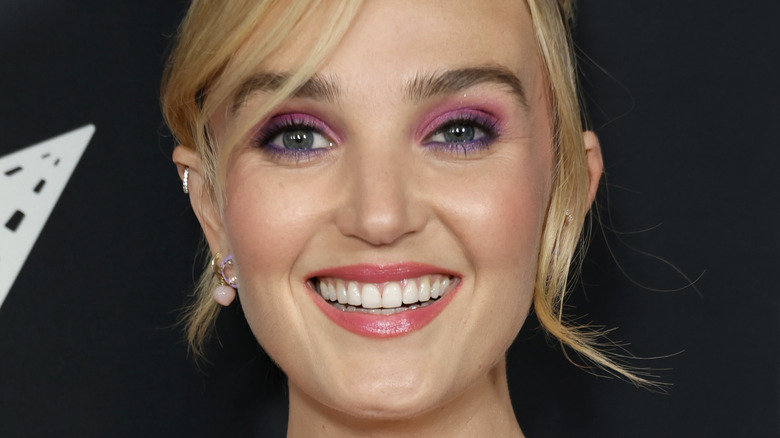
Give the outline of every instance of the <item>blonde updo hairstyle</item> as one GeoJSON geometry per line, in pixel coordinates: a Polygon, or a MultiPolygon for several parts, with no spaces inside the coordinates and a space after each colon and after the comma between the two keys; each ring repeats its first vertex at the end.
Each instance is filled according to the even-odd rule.
{"type": "MultiPolygon", "coordinates": [[[[221,190],[228,151],[251,126],[267,117],[272,110],[312,76],[339,42],[359,9],[362,0],[337,1],[299,0],[292,2],[245,0],[194,0],[179,28],[164,74],[161,97],[163,115],[177,142],[197,151],[203,164],[202,175],[206,182],[206,196],[221,209],[223,196],[221,190]],[[269,97],[246,124],[235,130],[238,134],[217,146],[210,134],[209,121],[218,109],[236,95],[242,83],[290,37],[303,32],[317,32],[321,37],[307,46],[308,53],[292,76],[269,97]]],[[[538,55],[545,71],[552,116],[554,161],[552,190],[541,240],[533,302],[537,318],[546,331],[568,349],[606,371],[640,385],[651,383],[620,363],[601,346],[602,332],[566,319],[563,310],[572,272],[578,273],[581,253],[581,238],[590,206],[588,200],[588,173],[570,27],[574,12],[574,0],[525,0],[532,19],[538,47],[538,55]],[[572,214],[574,220],[567,222],[567,210],[572,214]]],[[[212,330],[220,306],[210,297],[217,280],[210,267],[206,266],[183,318],[188,342],[196,356],[202,356],[204,343],[212,330]]]]}

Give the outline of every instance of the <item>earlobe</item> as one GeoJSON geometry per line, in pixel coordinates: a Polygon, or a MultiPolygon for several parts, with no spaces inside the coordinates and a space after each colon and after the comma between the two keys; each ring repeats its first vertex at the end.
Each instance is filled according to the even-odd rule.
{"type": "Polygon", "coordinates": [[[599,141],[596,135],[593,131],[585,131],[583,134],[589,178],[588,197],[588,205],[592,205],[595,198],[601,176],[603,172],[603,160],[599,141]]]}
{"type": "Polygon", "coordinates": [[[221,219],[218,209],[208,192],[203,175],[203,167],[198,153],[193,149],[180,145],[174,149],[173,160],[177,167],[178,174],[183,184],[186,173],[188,191],[191,205],[213,253],[227,247],[225,241],[221,219]]]}

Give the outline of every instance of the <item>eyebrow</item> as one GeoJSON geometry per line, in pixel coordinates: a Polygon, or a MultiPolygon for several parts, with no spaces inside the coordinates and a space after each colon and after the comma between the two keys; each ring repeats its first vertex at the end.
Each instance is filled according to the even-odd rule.
{"type": "MultiPolygon", "coordinates": [[[[527,106],[527,100],[525,90],[520,79],[505,66],[483,66],[446,70],[439,72],[417,74],[406,85],[406,98],[411,101],[420,101],[438,96],[456,93],[479,84],[490,83],[505,87],[514,95],[523,106],[527,106]]],[[[242,83],[234,97],[232,107],[232,112],[237,111],[245,102],[250,95],[256,92],[272,92],[282,87],[292,75],[288,73],[274,72],[261,72],[250,77],[242,83]]],[[[341,89],[334,77],[319,74],[315,74],[301,85],[292,95],[298,98],[307,98],[315,100],[336,101],[341,95],[341,89]]]]}
{"type": "MultiPolygon", "coordinates": [[[[271,72],[262,72],[252,76],[245,80],[234,95],[232,107],[232,112],[237,111],[245,102],[250,95],[256,92],[272,92],[281,88],[292,75],[287,73],[271,72]]],[[[341,95],[341,91],[333,77],[316,74],[301,85],[293,94],[294,97],[318,100],[335,101],[341,95]]]]}
{"type": "Polygon", "coordinates": [[[480,84],[491,83],[508,88],[509,92],[514,95],[523,106],[527,106],[527,97],[521,81],[512,71],[505,67],[492,65],[449,70],[427,74],[421,74],[414,77],[407,86],[407,98],[413,101],[418,101],[442,95],[453,94],[480,84]]]}

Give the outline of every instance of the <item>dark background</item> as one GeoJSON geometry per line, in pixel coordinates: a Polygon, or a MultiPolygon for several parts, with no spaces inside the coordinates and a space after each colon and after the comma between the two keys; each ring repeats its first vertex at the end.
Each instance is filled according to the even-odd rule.
{"type": "MultiPolygon", "coordinates": [[[[664,358],[632,361],[634,366],[652,368],[669,387],[667,395],[639,389],[618,380],[595,377],[571,365],[530,319],[509,354],[510,384],[518,418],[528,437],[780,437],[780,309],[776,274],[780,266],[780,239],[778,67],[780,7],[775,2],[602,0],[582,2],[576,34],[589,110],[604,150],[607,178],[599,201],[603,227],[597,227],[584,269],[583,284],[572,297],[572,312],[596,323],[620,328],[611,335],[637,356],[664,358]]],[[[218,322],[219,341],[211,344],[208,364],[195,368],[175,323],[194,276],[199,230],[169,158],[173,144],[162,123],[157,97],[166,46],[185,8],[185,1],[0,1],[0,156],[92,122],[98,129],[0,311],[0,436],[126,437],[145,436],[283,436],[287,418],[283,379],[255,343],[234,305],[218,322]]]]}

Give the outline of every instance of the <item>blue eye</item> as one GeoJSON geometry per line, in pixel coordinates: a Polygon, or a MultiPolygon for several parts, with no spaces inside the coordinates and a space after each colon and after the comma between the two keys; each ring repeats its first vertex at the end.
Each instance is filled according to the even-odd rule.
{"type": "Polygon", "coordinates": [[[458,114],[454,117],[444,121],[421,143],[425,146],[446,152],[466,155],[488,148],[499,135],[498,131],[498,121],[480,113],[469,112],[458,114]]]}
{"type": "Polygon", "coordinates": [[[333,143],[322,134],[311,128],[304,126],[293,126],[283,128],[280,133],[265,143],[265,146],[294,151],[299,151],[320,149],[333,147],[333,143]]]}
{"type": "Polygon", "coordinates": [[[458,121],[450,123],[440,128],[427,140],[432,143],[464,143],[478,141],[483,139],[488,136],[481,128],[474,126],[472,122],[458,121]]]}
{"type": "Polygon", "coordinates": [[[285,114],[273,118],[264,125],[255,136],[254,144],[273,158],[283,161],[304,161],[322,153],[335,146],[334,141],[325,132],[331,133],[326,126],[319,120],[309,115],[297,114],[285,114]]]}

